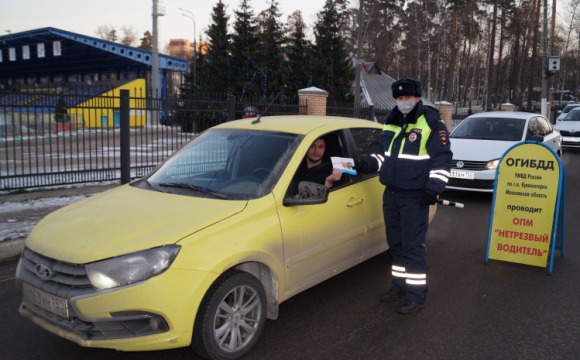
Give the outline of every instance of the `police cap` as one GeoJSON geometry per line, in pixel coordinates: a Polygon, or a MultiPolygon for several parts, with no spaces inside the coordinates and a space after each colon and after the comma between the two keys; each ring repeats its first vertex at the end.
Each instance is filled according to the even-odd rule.
{"type": "Polygon", "coordinates": [[[404,78],[394,82],[391,87],[392,89],[392,94],[395,99],[401,96],[410,96],[421,97],[422,95],[421,87],[421,83],[417,80],[410,78],[404,78]]]}

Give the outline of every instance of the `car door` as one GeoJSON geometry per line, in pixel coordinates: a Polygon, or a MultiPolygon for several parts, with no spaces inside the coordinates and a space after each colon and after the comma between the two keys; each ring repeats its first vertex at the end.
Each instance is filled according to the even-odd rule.
{"type": "MultiPolygon", "coordinates": [[[[360,262],[361,252],[364,235],[364,202],[361,184],[351,184],[350,179],[346,179],[343,183],[331,188],[328,195],[328,199],[325,203],[319,204],[280,206],[279,214],[284,244],[284,253],[286,273],[286,281],[285,298],[292,296],[345,270],[360,262]]],[[[344,134],[338,134],[340,139],[344,140],[344,134]]],[[[294,155],[304,157],[305,153],[294,155]]],[[[343,153],[338,155],[344,156],[349,154],[343,153]]]]}

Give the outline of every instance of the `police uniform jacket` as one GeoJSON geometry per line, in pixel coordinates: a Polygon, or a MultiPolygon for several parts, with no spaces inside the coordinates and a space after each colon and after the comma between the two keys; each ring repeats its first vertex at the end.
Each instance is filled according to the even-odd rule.
{"type": "Polygon", "coordinates": [[[420,100],[412,111],[406,117],[395,107],[385,121],[380,143],[382,153],[374,157],[380,167],[380,182],[393,190],[412,191],[426,191],[434,195],[442,193],[449,178],[452,155],[446,126],[440,118],[439,113],[436,109],[425,105],[420,100]]]}

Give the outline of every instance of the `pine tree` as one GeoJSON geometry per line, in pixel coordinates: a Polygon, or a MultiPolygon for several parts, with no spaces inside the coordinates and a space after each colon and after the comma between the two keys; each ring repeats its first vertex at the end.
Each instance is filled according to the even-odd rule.
{"type": "Polygon", "coordinates": [[[257,84],[257,94],[263,99],[271,99],[278,95],[282,90],[283,84],[283,79],[282,75],[284,58],[283,57],[282,46],[284,42],[283,30],[279,22],[280,13],[277,0],[270,0],[270,5],[268,9],[262,12],[259,21],[259,33],[258,37],[260,42],[259,59],[257,63],[258,72],[256,76],[257,84]]]}
{"type": "Polygon", "coordinates": [[[202,50],[202,42],[197,42],[196,81],[195,87],[194,85],[193,63],[190,63],[189,68],[190,71],[185,75],[183,86],[181,88],[181,97],[187,99],[194,99],[200,92],[205,92],[208,87],[211,83],[211,78],[209,75],[206,57],[202,50]]]}
{"type": "Polygon", "coordinates": [[[138,48],[149,50],[151,50],[153,46],[151,45],[153,44],[152,35],[149,31],[147,31],[143,34],[143,38],[139,39],[141,40],[141,43],[139,47],[138,48]]]}
{"type": "Polygon", "coordinates": [[[332,0],[326,0],[324,8],[318,15],[318,20],[314,28],[315,40],[315,44],[313,50],[313,85],[329,92],[329,102],[334,103],[352,101],[352,83],[354,79],[354,70],[347,51],[341,29],[344,21],[345,8],[343,4],[332,0]]]}
{"type": "Polygon", "coordinates": [[[226,15],[225,6],[220,0],[213,9],[212,18],[212,23],[206,33],[208,37],[208,50],[206,56],[208,76],[211,80],[206,85],[205,90],[212,92],[229,93],[233,90],[232,80],[231,57],[231,45],[230,40],[231,36],[227,31],[229,16],[226,15]]]}
{"type": "Polygon", "coordinates": [[[288,44],[285,49],[287,60],[285,64],[284,79],[286,86],[286,94],[292,96],[296,95],[299,90],[312,85],[311,43],[305,39],[305,30],[306,26],[303,19],[301,11],[297,10],[289,17],[288,24],[288,44]]]}
{"type": "Polygon", "coordinates": [[[242,0],[238,11],[235,11],[236,19],[234,26],[234,33],[232,37],[232,58],[233,80],[235,94],[238,99],[243,100],[250,96],[254,96],[256,92],[256,86],[254,82],[256,76],[257,70],[255,65],[258,54],[258,40],[256,36],[257,27],[255,18],[252,10],[248,4],[248,0],[242,0]]]}

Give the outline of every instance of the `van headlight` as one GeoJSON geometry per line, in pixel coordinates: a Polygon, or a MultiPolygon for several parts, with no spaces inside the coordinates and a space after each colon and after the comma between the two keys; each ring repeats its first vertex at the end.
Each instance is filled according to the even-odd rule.
{"type": "Polygon", "coordinates": [[[170,245],[108,259],[86,265],[86,269],[89,280],[94,287],[98,289],[103,290],[135,283],[146,280],[162,273],[170,266],[180,250],[180,246],[176,245],[170,245]]]}

